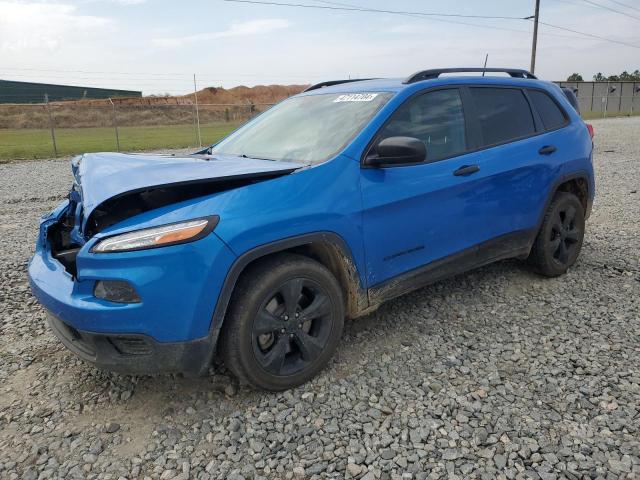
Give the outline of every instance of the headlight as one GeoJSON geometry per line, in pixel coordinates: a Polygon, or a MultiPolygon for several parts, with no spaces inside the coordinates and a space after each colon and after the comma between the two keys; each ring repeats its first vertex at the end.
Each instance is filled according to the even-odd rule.
{"type": "Polygon", "coordinates": [[[219,221],[219,216],[211,217],[182,222],[144,229],[118,235],[101,240],[93,247],[92,252],[97,253],[103,253],[131,251],[153,248],[178,244],[194,241],[204,237],[213,230],[219,221]]]}

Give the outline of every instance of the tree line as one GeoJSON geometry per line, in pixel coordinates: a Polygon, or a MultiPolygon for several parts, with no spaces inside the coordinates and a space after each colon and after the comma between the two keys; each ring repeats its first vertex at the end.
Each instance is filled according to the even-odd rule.
{"type": "MultiPolygon", "coordinates": [[[[636,70],[630,73],[625,71],[618,75],[611,75],[607,76],[600,72],[594,75],[593,76],[593,81],[640,81],[640,70],[636,69],[636,70]]],[[[572,73],[567,79],[567,81],[584,81],[582,75],[578,73],[572,73]]]]}

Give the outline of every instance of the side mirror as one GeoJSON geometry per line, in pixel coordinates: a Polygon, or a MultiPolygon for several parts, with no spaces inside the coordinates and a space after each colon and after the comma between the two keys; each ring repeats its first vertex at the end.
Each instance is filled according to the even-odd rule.
{"type": "Polygon", "coordinates": [[[378,143],[377,147],[373,149],[365,159],[364,164],[371,167],[404,166],[421,163],[426,160],[426,148],[423,142],[417,138],[397,136],[384,139],[378,143]]]}

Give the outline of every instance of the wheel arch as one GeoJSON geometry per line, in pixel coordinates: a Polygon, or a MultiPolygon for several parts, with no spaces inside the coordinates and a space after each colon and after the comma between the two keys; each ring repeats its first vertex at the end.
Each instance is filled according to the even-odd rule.
{"type": "Polygon", "coordinates": [[[592,193],[590,190],[589,174],[585,171],[579,171],[559,177],[554,183],[550,191],[539,217],[536,232],[541,228],[544,216],[557,192],[567,192],[576,195],[580,201],[584,209],[585,215],[585,220],[589,215],[591,210],[592,198],[592,193]]]}
{"type": "Polygon", "coordinates": [[[356,317],[368,308],[368,300],[366,290],[361,283],[357,268],[351,251],[347,244],[338,234],[331,232],[316,232],[299,236],[291,237],[256,247],[239,256],[228,271],[217,301],[210,325],[210,334],[214,347],[211,355],[215,354],[217,343],[224,321],[230,300],[239,278],[252,264],[271,256],[287,252],[300,254],[316,260],[330,270],[339,282],[345,297],[345,311],[348,317],[356,317]]]}
{"type": "Polygon", "coordinates": [[[554,194],[561,191],[574,194],[580,201],[586,214],[589,203],[589,183],[587,177],[579,175],[568,179],[567,179],[558,185],[554,194]]]}

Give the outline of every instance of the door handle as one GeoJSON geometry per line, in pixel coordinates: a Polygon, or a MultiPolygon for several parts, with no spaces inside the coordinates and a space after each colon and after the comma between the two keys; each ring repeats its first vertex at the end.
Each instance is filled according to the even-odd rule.
{"type": "Polygon", "coordinates": [[[464,165],[459,168],[453,172],[453,175],[458,176],[465,176],[470,175],[479,171],[480,167],[477,165],[464,165]]]}
{"type": "Polygon", "coordinates": [[[543,147],[538,150],[540,151],[538,151],[540,155],[550,155],[556,151],[557,149],[555,146],[551,145],[546,145],[548,146],[543,146],[543,147]]]}

